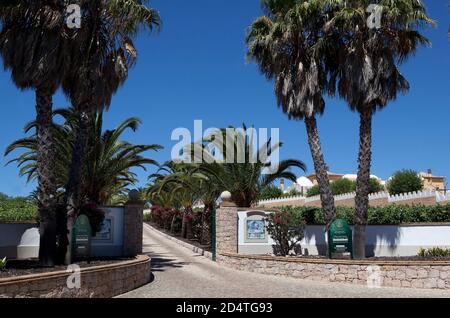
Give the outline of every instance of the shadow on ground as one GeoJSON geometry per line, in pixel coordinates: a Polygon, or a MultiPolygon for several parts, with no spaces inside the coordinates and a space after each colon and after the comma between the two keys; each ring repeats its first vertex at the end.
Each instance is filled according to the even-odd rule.
{"type": "Polygon", "coordinates": [[[190,264],[191,263],[187,262],[180,261],[172,257],[168,254],[164,253],[146,253],[150,258],[151,256],[151,268],[152,272],[160,272],[165,270],[169,268],[180,268],[182,267],[190,264]]]}

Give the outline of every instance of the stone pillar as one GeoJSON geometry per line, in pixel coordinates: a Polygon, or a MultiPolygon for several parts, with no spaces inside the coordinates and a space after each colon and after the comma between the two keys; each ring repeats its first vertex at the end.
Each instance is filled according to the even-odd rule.
{"type": "Polygon", "coordinates": [[[123,255],[127,257],[133,257],[139,254],[142,254],[143,244],[143,216],[144,204],[139,198],[139,192],[135,190],[131,190],[129,194],[129,198],[128,202],[124,205],[124,232],[123,251],[123,255]]]}
{"type": "Polygon", "coordinates": [[[231,200],[231,195],[227,192],[223,192],[221,196],[223,202],[220,207],[217,211],[216,216],[216,250],[217,254],[226,253],[238,253],[238,211],[237,207],[231,200]]]}

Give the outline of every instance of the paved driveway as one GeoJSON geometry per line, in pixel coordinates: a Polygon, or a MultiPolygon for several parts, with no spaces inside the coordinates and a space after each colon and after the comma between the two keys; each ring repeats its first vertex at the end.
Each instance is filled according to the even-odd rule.
{"type": "Polygon", "coordinates": [[[371,289],[363,286],[335,283],[326,283],[283,277],[279,277],[239,271],[221,266],[180,246],[164,237],[147,225],[144,225],[144,251],[152,257],[152,271],[154,275],[154,282],[119,297],[158,298],[172,297],[177,298],[222,298],[295,297],[324,297],[328,298],[345,297],[450,297],[450,291],[387,288],[371,289]]]}

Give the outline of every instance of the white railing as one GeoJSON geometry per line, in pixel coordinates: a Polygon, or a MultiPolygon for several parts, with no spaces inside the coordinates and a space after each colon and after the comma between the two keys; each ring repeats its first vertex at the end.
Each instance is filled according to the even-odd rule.
{"type": "MultiPolygon", "coordinates": [[[[436,198],[436,202],[441,202],[450,201],[450,192],[445,193],[441,193],[433,190],[424,190],[426,191],[412,192],[391,196],[390,196],[388,192],[382,192],[374,193],[369,195],[369,200],[373,200],[386,199],[390,203],[394,203],[403,201],[414,200],[418,200],[426,198],[436,198]]],[[[281,203],[284,203],[292,201],[299,201],[303,200],[305,204],[320,201],[320,195],[310,197],[296,196],[262,200],[258,202],[258,205],[281,203]]],[[[356,192],[346,193],[347,194],[337,195],[334,197],[335,201],[341,201],[355,198],[356,192]]]]}
{"type": "Polygon", "coordinates": [[[301,196],[289,196],[291,197],[273,198],[275,199],[260,200],[258,203],[258,205],[270,204],[275,203],[279,203],[292,201],[297,200],[302,201],[300,200],[305,200],[305,197],[301,196]]]}
{"type": "Polygon", "coordinates": [[[389,197],[389,193],[387,192],[379,192],[377,193],[369,194],[369,200],[388,199],[389,197]]]}
{"type": "Polygon", "coordinates": [[[392,196],[389,196],[388,201],[392,203],[395,202],[410,200],[415,200],[419,199],[436,197],[436,191],[432,190],[425,190],[427,191],[405,193],[392,196]]]}
{"type": "Polygon", "coordinates": [[[450,201],[450,192],[443,193],[437,192],[436,193],[436,201],[439,202],[450,201]]]}
{"type": "Polygon", "coordinates": [[[317,196],[307,197],[305,199],[305,203],[308,203],[320,200],[320,195],[315,195],[317,196]]]}
{"type": "Polygon", "coordinates": [[[335,201],[341,201],[350,199],[354,199],[356,195],[356,193],[354,192],[350,192],[352,193],[348,193],[334,196],[335,201]]]}

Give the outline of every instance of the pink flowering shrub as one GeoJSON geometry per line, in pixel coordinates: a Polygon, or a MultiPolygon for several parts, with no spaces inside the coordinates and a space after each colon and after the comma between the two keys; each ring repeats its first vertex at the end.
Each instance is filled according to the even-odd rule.
{"type": "Polygon", "coordinates": [[[170,229],[172,225],[174,218],[177,218],[181,216],[181,214],[178,210],[171,208],[159,207],[161,206],[154,205],[151,209],[151,218],[152,222],[156,223],[159,227],[166,229],[170,229]]]}
{"type": "Polygon", "coordinates": [[[282,210],[272,213],[267,219],[268,223],[267,228],[268,233],[272,237],[276,244],[273,247],[275,255],[284,256],[289,255],[290,251],[296,248],[299,242],[303,239],[306,222],[303,218],[301,214],[297,213],[295,209],[289,208],[283,208],[282,210]]]}

